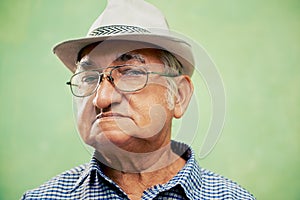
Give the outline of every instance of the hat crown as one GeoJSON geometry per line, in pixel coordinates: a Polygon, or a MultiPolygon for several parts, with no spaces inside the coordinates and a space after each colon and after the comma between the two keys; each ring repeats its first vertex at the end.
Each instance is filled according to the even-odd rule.
{"type": "Polygon", "coordinates": [[[69,69],[74,73],[77,67],[78,55],[82,49],[90,44],[106,41],[107,42],[115,40],[124,40],[136,42],[152,44],[158,48],[166,50],[173,54],[182,65],[183,67],[183,73],[190,76],[193,74],[194,66],[194,61],[192,47],[189,43],[190,40],[182,35],[170,30],[167,22],[161,11],[149,3],[143,0],[107,0],[107,6],[101,14],[95,21],[90,28],[86,37],[64,41],[56,45],[53,49],[54,52],[69,69]]]}
{"type": "Polygon", "coordinates": [[[88,31],[88,34],[90,37],[92,32],[100,27],[120,25],[124,26],[133,27],[139,27],[145,29],[151,29],[155,28],[156,29],[169,30],[167,22],[163,14],[154,6],[143,0],[108,0],[107,5],[101,15],[97,18],[88,31]]]}

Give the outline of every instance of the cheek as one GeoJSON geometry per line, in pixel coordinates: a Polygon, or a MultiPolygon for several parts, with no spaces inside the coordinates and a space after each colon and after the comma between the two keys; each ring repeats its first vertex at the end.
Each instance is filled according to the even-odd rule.
{"type": "Polygon", "coordinates": [[[83,140],[86,141],[89,134],[91,130],[92,125],[92,121],[95,119],[96,113],[94,112],[94,108],[91,97],[80,98],[74,97],[73,100],[73,108],[76,122],[78,131],[80,134],[83,140]]]}
{"type": "Polygon", "coordinates": [[[167,111],[164,106],[160,104],[161,100],[154,98],[149,97],[145,100],[141,101],[136,101],[134,100],[140,99],[135,94],[135,97],[131,99],[132,106],[131,107],[133,120],[128,121],[125,123],[120,123],[118,120],[118,127],[125,133],[136,138],[140,138],[144,139],[149,138],[153,138],[153,136],[159,135],[167,127],[169,123],[167,123],[168,117],[167,111]],[[135,102],[140,102],[136,104],[135,102]]]}
{"type": "Polygon", "coordinates": [[[156,95],[156,99],[154,101],[158,102],[162,105],[165,106],[166,104],[166,108],[169,110],[173,110],[174,109],[175,99],[175,95],[176,87],[177,87],[174,81],[172,80],[163,79],[159,79],[159,82],[156,78],[155,81],[156,82],[151,82],[150,81],[149,86],[152,87],[150,95],[158,94],[156,95]]]}
{"type": "Polygon", "coordinates": [[[134,112],[134,119],[135,117],[137,123],[141,126],[145,126],[150,123],[157,120],[158,119],[162,121],[166,121],[168,119],[166,118],[171,118],[172,113],[171,115],[173,109],[169,109],[171,108],[170,103],[172,100],[168,94],[166,89],[165,88],[157,88],[157,86],[151,87],[147,87],[147,93],[146,91],[142,93],[138,94],[132,96],[129,102],[130,102],[131,107],[134,112]]]}

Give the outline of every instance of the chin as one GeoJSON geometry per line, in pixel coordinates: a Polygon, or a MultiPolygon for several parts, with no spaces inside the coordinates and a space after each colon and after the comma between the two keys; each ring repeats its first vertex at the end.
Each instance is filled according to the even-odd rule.
{"type": "Polygon", "coordinates": [[[131,140],[131,136],[128,135],[120,131],[112,130],[114,131],[102,131],[96,134],[94,138],[93,136],[94,142],[92,142],[97,144],[97,146],[102,145],[112,145],[120,147],[127,143],[131,140]]]}

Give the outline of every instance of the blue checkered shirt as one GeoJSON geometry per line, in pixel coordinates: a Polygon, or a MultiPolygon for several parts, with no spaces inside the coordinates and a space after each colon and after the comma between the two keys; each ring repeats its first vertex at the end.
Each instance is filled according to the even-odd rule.
{"type": "MultiPolygon", "coordinates": [[[[164,199],[188,199],[192,200],[199,199],[255,199],[251,194],[234,182],[228,179],[202,168],[197,163],[193,151],[188,147],[185,144],[173,142],[172,148],[175,147],[175,152],[180,152],[179,148],[186,150],[182,157],[186,159],[186,165],[170,181],[165,184],[156,185],[146,190],[141,198],[142,200],[151,199],[161,200],[164,199]]],[[[125,192],[114,182],[103,173],[101,169],[101,165],[94,156],[89,163],[76,167],[53,178],[36,189],[28,191],[23,195],[22,199],[30,200],[43,199],[92,199],[109,199],[120,200],[129,199],[125,192]]]]}

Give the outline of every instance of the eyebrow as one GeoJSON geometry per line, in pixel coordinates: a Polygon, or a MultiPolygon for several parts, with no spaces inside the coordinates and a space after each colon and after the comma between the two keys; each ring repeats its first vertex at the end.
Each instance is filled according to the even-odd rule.
{"type": "MultiPolygon", "coordinates": [[[[128,52],[130,53],[125,53],[120,56],[116,57],[118,58],[113,61],[125,62],[130,61],[137,61],[141,63],[145,64],[145,60],[143,56],[140,54],[136,53],[132,53],[128,52]]],[[[93,61],[89,60],[82,60],[77,63],[77,71],[78,69],[82,70],[86,70],[99,68],[93,61]]]]}
{"type": "Polygon", "coordinates": [[[81,60],[81,61],[77,63],[77,71],[78,69],[87,70],[91,68],[96,68],[96,63],[95,65],[92,61],[88,60],[81,60]]]}
{"type": "Polygon", "coordinates": [[[144,58],[141,54],[136,53],[132,53],[128,52],[130,53],[125,53],[118,57],[115,61],[122,61],[124,62],[134,60],[139,61],[139,62],[144,64],[145,63],[145,59],[144,58]]]}

